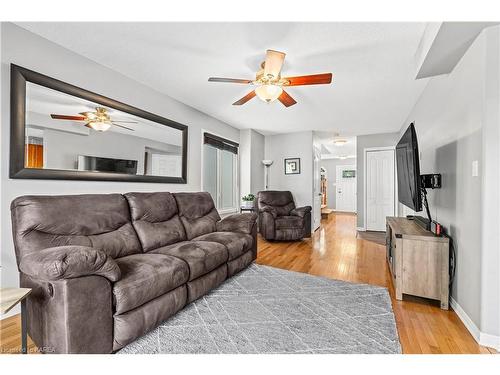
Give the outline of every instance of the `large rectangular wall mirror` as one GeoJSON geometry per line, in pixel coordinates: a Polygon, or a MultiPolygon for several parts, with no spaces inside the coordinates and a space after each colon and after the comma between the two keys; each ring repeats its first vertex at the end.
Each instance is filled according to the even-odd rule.
{"type": "Polygon", "coordinates": [[[187,126],[122,103],[15,65],[11,65],[11,131],[10,178],[98,180],[144,182],[177,183],[186,183],[187,167],[187,126]]]}

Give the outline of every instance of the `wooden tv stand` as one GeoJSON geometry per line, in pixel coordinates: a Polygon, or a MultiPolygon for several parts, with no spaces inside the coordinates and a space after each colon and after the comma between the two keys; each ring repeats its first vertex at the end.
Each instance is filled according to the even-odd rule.
{"type": "Polygon", "coordinates": [[[447,310],[449,305],[449,238],[437,236],[421,227],[411,219],[397,217],[386,217],[386,237],[387,257],[395,291],[396,299],[402,300],[404,294],[439,300],[441,308],[447,310]]]}

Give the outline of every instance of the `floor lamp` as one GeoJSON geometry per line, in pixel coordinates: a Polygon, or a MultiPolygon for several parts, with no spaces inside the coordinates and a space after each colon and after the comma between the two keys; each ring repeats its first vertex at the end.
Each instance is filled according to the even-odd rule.
{"type": "Polygon", "coordinates": [[[269,186],[269,167],[273,164],[273,160],[262,160],[262,163],[265,167],[265,190],[268,190],[269,186]]]}

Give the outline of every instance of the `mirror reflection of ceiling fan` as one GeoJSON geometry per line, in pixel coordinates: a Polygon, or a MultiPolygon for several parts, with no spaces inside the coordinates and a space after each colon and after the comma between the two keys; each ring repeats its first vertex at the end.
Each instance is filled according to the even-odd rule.
{"type": "Polygon", "coordinates": [[[112,119],[108,113],[106,108],[102,107],[97,107],[95,112],[88,111],[79,113],[79,115],[64,115],[52,114],[50,115],[52,119],[61,120],[80,121],[85,122],[84,126],[88,127],[97,131],[103,132],[109,130],[112,125],[132,131],[135,130],[117,123],[138,123],[134,121],[128,121],[116,120],[112,119]]]}
{"type": "Polygon", "coordinates": [[[244,104],[256,96],[268,103],[278,100],[287,107],[294,105],[296,102],[287,92],[283,90],[283,87],[292,86],[324,84],[330,84],[332,81],[332,73],[327,73],[311,75],[290,77],[281,78],[281,70],[285,57],[285,53],[272,50],[267,50],[266,55],[266,59],[261,65],[261,69],[257,72],[255,80],[224,78],[210,77],[207,81],[214,82],[236,83],[243,84],[252,84],[258,87],[239,100],[233,103],[233,105],[240,105],[244,104]]]}

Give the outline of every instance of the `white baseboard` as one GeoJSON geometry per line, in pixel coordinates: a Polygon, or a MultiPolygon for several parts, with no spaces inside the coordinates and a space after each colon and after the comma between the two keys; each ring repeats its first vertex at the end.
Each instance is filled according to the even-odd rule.
{"type": "Polygon", "coordinates": [[[451,296],[450,300],[450,304],[453,309],[456,313],[465,326],[469,331],[476,341],[479,343],[480,335],[481,332],[477,326],[462,308],[451,296]]]}
{"type": "Polygon", "coordinates": [[[11,309],[8,313],[4,314],[0,314],[0,320],[2,320],[21,313],[20,305],[19,304],[17,305],[11,309]]]}
{"type": "Polygon", "coordinates": [[[358,231],[362,231],[362,232],[366,231],[365,227],[357,227],[356,230],[358,231]]]}
{"type": "Polygon", "coordinates": [[[490,347],[495,349],[500,352],[500,336],[498,336],[487,334],[483,332],[480,333],[480,337],[479,344],[485,346],[490,347]]]}
{"type": "Polygon", "coordinates": [[[491,335],[480,331],[480,330],[459,304],[451,296],[450,301],[451,306],[465,326],[471,334],[478,344],[496,349],[496,350],[500,350],[500,336],[491,335]]]}

